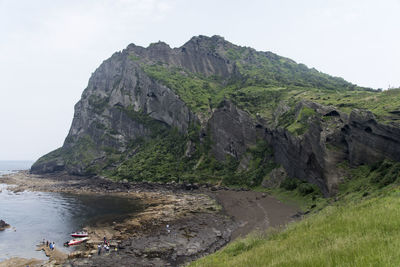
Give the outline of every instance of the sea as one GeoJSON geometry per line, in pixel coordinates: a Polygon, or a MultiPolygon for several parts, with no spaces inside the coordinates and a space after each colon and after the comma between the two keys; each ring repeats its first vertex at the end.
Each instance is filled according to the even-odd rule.
{"type": "Polygon", "coordinates": [[[7,161],[3,160],[2,162],[0,159],[0,176],[4,174],[8,174],[19,170],[25,170],[30,168],[34,162],[32,161],[7,161]]]}
{"type": "Polygon", "coordinates": [[[71,239],[70,233],[80,230],[85,226],[91,226],[105,224],[124,219],[142,210],[143,206],[138,200],[122,197],[99,195],[80,195],[60,193],[38,192],[33,192],[27,191],[15,193],[11,190],[8,185],[1,183],[2,175],[11,173],[16,171],[29,169],[33,161],[0,161],[0,218],[12,226],[4,231],[0,231],[0,262],[12,257],[47,259],[42,251],[36,251],[36,246],[44,239],[55,243],[57,248],[67,253],[73,251],[76,247],[63,248],[63,243],[71,239]]]}

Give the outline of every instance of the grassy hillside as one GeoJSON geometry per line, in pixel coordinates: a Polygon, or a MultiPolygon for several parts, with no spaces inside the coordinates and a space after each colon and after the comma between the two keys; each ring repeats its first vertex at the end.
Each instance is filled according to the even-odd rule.
{"type": "Polygon", "coordinates": [[[239,48],[231,49],[226,52],[226,56],[235,62],[239,72],[227,79],[215,76],[206,77],[199,74],[192,73],[186,70],[160,62],[156,63],[141,63],[143,70],[152,78],[174,90],[188,105],[193,112],[207,114],[225,98],[229,99],[234,102],[237,106],[253,115],[257,114],[267,119],[272,119],[272,115],[277,106],[283,102],[290,106],[294,106],[298,101],[305,99],[325,105],[331,105],[346,113],[350,113],[353,108],[367,109],[374,113],[378,120],[387,123],[400,121],[400,89],[394,89],[382,92],[365,88],[358,87],[339,78],[333,77],[309,68],[302,64],[298,64],[291,60],[269,53],[257,52],[248,48],[239,48]]]}
{"type": "Polygon", "coordinates": [[[373,167],[364,166],[354,169],[349,169],[349,180],[342,185],[341,192],[332,204],[326,206],[322,211],[311,214],[301,221],[291,224],[281,231],[271,231],[266,234],[253,234],[243,239],[237,240],[227,246],[223,250],[194,262],[189,266],[347,266],[397,266],[400,261],[400,186],[397,180],[400,176],[399,163],[385,162],[373,167]],[[386,185],[394,180],[393,184],[386,185]]]}

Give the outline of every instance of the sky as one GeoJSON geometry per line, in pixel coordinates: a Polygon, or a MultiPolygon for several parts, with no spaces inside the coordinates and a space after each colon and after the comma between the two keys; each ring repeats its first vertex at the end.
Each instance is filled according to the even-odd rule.
{"type": "Polygon", "coordinates": [[[194,35],[218,35],[235,44],[252,47],[262,51],[270,51],[334,76],[338,76],[358,85],[375,88],[400,87],[400,0],[301,0],[219,0],[34,0],[0,0],[0,160],[35,160],[46,153],[61,146],[69,130],[73,117],[74,105],[79,99],[88,82],[89,77],[101,63],[115,52],[123,49],[130,43],[143,46],[161,40],[173,47],[180,47],[194,35]]]}

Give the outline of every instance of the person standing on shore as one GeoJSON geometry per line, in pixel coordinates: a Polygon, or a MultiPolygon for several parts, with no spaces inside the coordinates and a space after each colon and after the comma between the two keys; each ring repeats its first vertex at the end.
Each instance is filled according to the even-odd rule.
{"type": "Polygon", "coordinates": [[[98,246],[98,255],[102,254],[101,253],[102,246],[100,243],[98,246]]]}
{"type": "Polygon", "coordinates": [[[53,240],[52,250],[56,249],[55,248],[55,242],[53,240]]]}

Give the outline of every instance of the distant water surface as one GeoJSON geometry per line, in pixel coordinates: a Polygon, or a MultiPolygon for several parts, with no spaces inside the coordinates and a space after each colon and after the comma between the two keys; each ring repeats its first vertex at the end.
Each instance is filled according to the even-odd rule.
{"type": "MultiPolygon", "coordinates": [[[[27,258],[31,258],[46,259],[43,252],[35,251],[37,244],[44,239],[56,242],[56,247],[70,253],[74,249],[61,247],[63,243],[71,238],[69,234],[74,231],[80,230],[82,226],[106,223],[110,223],[124,219],[130,214],[136,213],[142,209],[142,205],[138,200],[122,197],[98,195],[78,195],[61,193],[27,192],[14,193],[7,189],[7,185],[1,183],[1,175],[0,178],[0,218],[10,224],[11,228],[5,230],[0,232],[0,262],[8,258],[17,256],[27,258]]],[[[9,173],[15,170],[28,169],[32,163],[24,162],[0,161],[0,169],[3,173],[9,173]]]]}
{"type": "Polygon", "coordinates": [[[20,170],[25,170],[29,169],[32,165],[33,163],[33,161],[8,161],[0,160],[0,176],[4,174],[12,173],[12,172],[20,170]]]}

